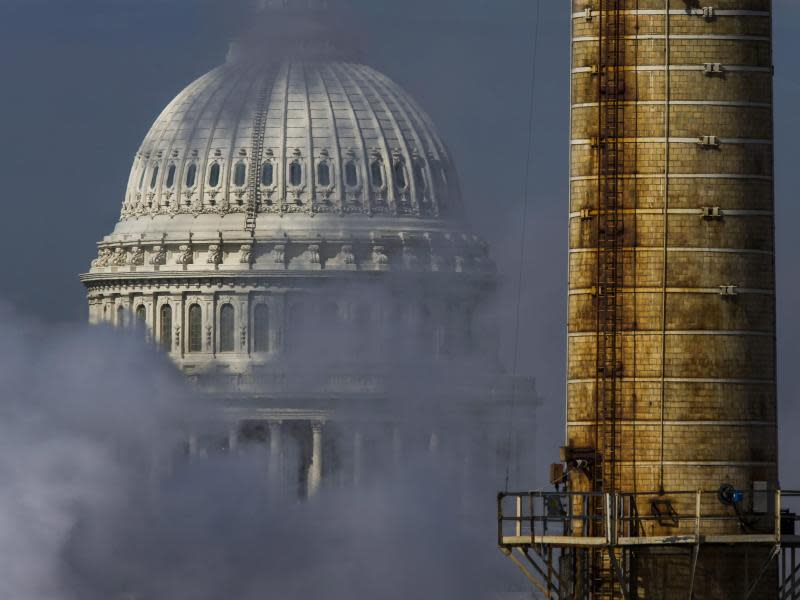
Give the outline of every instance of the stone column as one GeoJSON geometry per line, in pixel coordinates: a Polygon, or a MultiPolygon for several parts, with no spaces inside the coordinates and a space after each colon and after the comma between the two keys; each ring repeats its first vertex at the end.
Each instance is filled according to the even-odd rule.
{"type": "Polygon", "coordinates": [[[282,477],[282,452],[283,452],[281,435],[282,435],[281,427],[282,421],[269,421],[269,454],[268,475],[270,483],[276,488],[281,485],[282,477]]]}
{"type": "Polygon", "coordinates": [[[195,459],[198,455],[199,448],[197,434],[191,434],[188,439],[188,452],[190,459],[195,459]]]}
{"type": "Polygon", "coordinates": [[[312,424],[312,453],[311,462],[308,469],[307,488],[307,493],[309,497],[315,495],[319,488],[322,476],[322,423],[316,422],[312,424]]]}
{"type": "Polygon", "coordinates": [[[439,448],[439,438],[438,433],[434,431],[430,434],[429,443],[429,451],[433,454],[437,453],[439,448]]]}
{"type": "Polygon", "coordinates": [[[363,443],[363,436],[361,432],[357,430],[354,435],[353,446],[353,482],[356,487],[360,483],[362,475],[363,459],[362,461],[363,443]]]}
{"type": "Polygon", "coordinates": [[[96,325],[100,320],[98,315],[99,303],[97,299],[90,297],[89,300],[89,321],[90,325],[96,325]]]}
{"type": "Polygon", "coordinates": [[[228,451],[231,453],[236,453],[238,446],[239,424],[234,422],[231,426],[228,432],[228,451]]]}

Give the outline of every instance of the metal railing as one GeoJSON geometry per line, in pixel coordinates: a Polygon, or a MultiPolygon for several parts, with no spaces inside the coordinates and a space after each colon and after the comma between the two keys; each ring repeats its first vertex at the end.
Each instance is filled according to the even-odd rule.
{"type": "Polygon", "coordinates": [[[553,543],[567,545],[638,545],[650,543],[780,543],[783,538],[800,538],[800,491],[756,490],[745,492],[736,491],[731,497],[723,499],[718,491],[679,491],[666,494],[650,493],[544,492],[499,493],[498,498],[498,540],[501,546],[535,543],[553,543]]]}

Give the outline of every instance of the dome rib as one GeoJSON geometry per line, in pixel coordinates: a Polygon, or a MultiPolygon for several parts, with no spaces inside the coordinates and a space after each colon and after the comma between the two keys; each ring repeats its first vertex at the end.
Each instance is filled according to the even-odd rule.
{"type": "Polygon", "coordinates": [[[309,183],[309,194],[306,211],[312,212],[314,208],[317,185],[316,184],[315,153],[313,133],[313,124],[311,112],[311,102],[308,85],[308,79],[305,72],[305,65],[302,61],[298,63],[301,74],[300,81],[304,89],[303,100],[305,106],[306,120],[307,167],[306,179],[309,183]]]}
{"type": "MultiPolygon", "coordinates": [[[[390,151],[383,127],[372,106],[369,100],[360,88],[353,77],[342,68],[342,66],[337,64],[333,68],[338,69],[348,82],[353,89],[359,89],[362,93],[362,100],[365,110],[368,114],[376,133],[376,141],[380,147],[381,161],[384,167],[389,164],[390,151]]],[[[388,209],[392,214],[397,214],[397,205],[391,176],[387,169],[383,168],[383,172],[386,190],[388,209]]],[[[365,128],[361,127],[361,122],[356,105],[350,92],[346,92],[356,114],[358,129],[364,138],[366,144],[366,138],[364,135],[365,128]]],[[[371,190],[372,184],[370,174],[371,156],[366,156],[367,174],[367,185],[371,190]]],[[[374,209],[370,200],[370,212],[374,209]]]]}
{"type": "Polygon", "coordinates": [[[410,96],[390,80],[381,74],[373,71],[375,78],[381,81],[387,93],[408,118],[409,128],[418,139],[420,146],[418,151],[423,159],[425,171],[428,179],[428,190],[431,199],[432,209],[437,216],[440,212],[441,206],[436,181],[437,174],[433,171],[435,164],[449,165],[450,159],[446,152],[438,146],[440,141],[432,131],[429,121],[410,96]],[[425,136],[424,143],[419,136],[420,130],[425,136]],[[431,154],[435,163],[430,162],[431,154]]]}
{"type": "MultiPolygon", "coordinates": [[[[164,119],[164,123],[159,136],[150,152],[155,152],[157,157],[159,152],[162,152],[166,161],[162,163],[165,167],[170,164],[170,157],[177,133],[177,128],[174,128],[174,119],[164,119]],[[172,138],[165,150],[162,150],[162,144],[166,146],[165,142],[167,135],[171,130],[173,133],[172,138]]],[[[159,174],[159,179],[156,189],[152,191],[154,194],[152,200],[151,212],[156,211],[163,206],[163,193],[164,179],[167,168],[161,168],[159,174]]],[[[179,95],[177,99],[182,99],[182,104],[188,101],[193,104],[200,96],[199,92],[190,86],[187,90],[189,93],[188,97],[183,94],[179,95]]],[[[215,83],[219,82],[221,75],[218,69],[208,74],[216,73],[215,83]]],[[[177,104],[173,110],[178,108],[177,104]]]]}
{"type": "MultiPolygon", "coordinates": [[[[282,100],[279,108],[281,123],[281,129],[279,141],[280,145],[280,149],[278,159],[278,167],[276,171],[278,185],[278,189],[281,190],[279,197],[279,205],[284,203],[283,192],[286,187],[285,177],[288,160],[287,152],[288,120],[288,106],[290,90],[290,73],[291,65],[287,63],[282,66],[279,78],[283,90],[282,95],[282,100]]],[[[272,113],[272,105],[268,111],[272,113]]],[[[282,206],[278,207],[282,210],[282,206]]]]}
{"type": "Polygon", "coordinates": [[[249,181],[254,181],[254,188],[250,188],[249,182],[246,191],[251,197],[254,204],[256,218],[263,202],[262,178],[261,173],[266,159],[267,145],[267,130],[269,126],[269,109],[278,84],[278,77],[279,67],[276,63],[272,62],[264,68],[257,96],[251,100],[251,110],[249,115],[250,131],[250,140],[241,139],[241,147],[248,147],[252,150],[249,162],[251,171],[249,181]],[[258,113],[263,110],[264,115],[258,130],[256,129],[258,113]]]}
{"type": "MultiPolygon", "coordinates": [[[[321,71],[327,71],[337,85],[344,104],[350,117],[354,139],[360,147],[361,155],[361,164],[366,166],[366,170],[362,169],[361,176],[361,201],[363,209],[367,211],[371,211],[369,172],[369,156],[366,141],[361,133],[356,113],[347,93],[343,82],[336,72],[332,65],[328,64],[323,66],[321,71]]],[[[337,131],[339,131],[338,123],[337,125],[337,131]]]]}
{"type": "Polygon", "coordinates": [[[396,112],[389,105],[392,100],[392,93],[378,79],[375,75],[375,71],[361,65],[360,72],[370,82],[374,89],[380,88],[381,93],[377,94],[387,108],[387,113],[392,116],[396,127],[400,135],[406,157],[409,182],[411,190],[412,203],[418,215],[423,213],[421,202],[423,195],[418,188],[418,183],[414,173],[415,165],[414,151],[418,154],[427,168],[427,161],[424,156],[424,147],[404,108],[395,102],[396,112]],[[399,122],[393,115],[397,112],[405,122],[414,143],[413,151],[409,148],[406,138],[406,134],[399,122]]]}
{"type": "MultiPolygon", "coordinates": [[[[390,177],[396,192],[400,189],[395,178],[395,160],[402,160],[401,168],[406,169],[406,189],[411,191],[409,202],[413,213],[419,215],[420,211],[419,200],[413,175],[409,170],[413,167],[411,154],[404,133],[401,128],[398,121],[383,95],[379,93],[365,72],[369,68],[359,65],[354,69],[361,77],[361,83],[371,94],[382,108],[395,131],[401,154],[400,158],[395,157],[395,149],[391,149],[391,154],[388,155],[390,177]]],[[[370,102],[370,94],[365,95],[370,102]]]]}
{"type": "Polygon", "coordinates": [[[339,202],[337,208],[340,213],[344,211],[345,195],[344,182],[342,178],[342,171],[344,168],[344,162],[342,159],[341,141],[339,135],[334,111],[329,91],[323,77],[321,68],[316,73],[320,87],[323,93],[324,101],[329,117],[332,146],[334,151],[333,178],[335,188],[338,192],[339,202]]]}
{"type": "MultiPolygon", "coordinates": [[[[218,67],[194,81],[171,101],[156,120],[155,124],[148,133],[137,151],[137,157],[131,170],[126,196],[126,200],[122,208],[122,218],[137,209],[140,191],[136,189],[138,178],[143,162],[146,170],[149,160],[144,157],[148,152],[152,152],[153,136],[158,131],[162,133],[170,130],[170,125],[175,125],[175,117],[179,107],[186,105],[188,100],[190,108],[195,104],[205,90],[212,86],[209,82],[217,82],[221,77],[223,67],[218,67]]],[[[170,147],[170,153],[179,129],[179,126],[177,126],[170,147]]],[[[159,181],[158,193],[161,194],[161,185],[159,181]]],[[[181,113],[186,115],[186,110],[181,113]]]]}
{"type": "MultiPolygon", "coordinates": [[[[216,133],[219,128],[221,116],[223,115],[230,99],[237,97],[235,94],[243,83],[248,84],[247,78],[242,77],[244,73],[250,69],[240,68],[233,84],[227,87],[221,86],[216,92],[225,92],[220,95],[223,99],[215,110],[214,114],[205,144],[206,148],[200,159],[203,161],[198,169],[200,177],[198,184],[198,203],[202,210],[207,209],[207,201],[209,170],[216,157],[212,156],[212,152],[216,138],[216,133]]],[[[220,186],[226,185],[228,182],[221,182],[220,186]]],[[[215,98],[219,95],[215,93],[215,98]]]]}
{"type": "MultiPolygon", "coordinates": [[[[231,193],[238,196],[239,190],[234,190],[233,178],[232,174],[234,166],[241,160],[248,166],[250,148],[244,143],[240,147],[246,150],[243,156],[236,153],[239,140],[239,132],[243,124],[252,124],[254,120],[253,115],[247,113],[254,89],[259,89],[266,84],[266,79],[261,69],[254,69],[256,75],[247,77],[249,81],[248,93],[243,95],[241,104],[230,135],[228,154],[229,158],[227,162],[223,181],[227,183],[226,188],[223,192],[227,199],[231,211],[240,211],[245,209],[243,195],[239,197],[239,202],[235,208],[232,202],[231,193]]],[[[242,191],[246,193],[248,182],[247,177],[242,191]]],[[[256,98],[261,96],[257,93],[256,98]]]]}

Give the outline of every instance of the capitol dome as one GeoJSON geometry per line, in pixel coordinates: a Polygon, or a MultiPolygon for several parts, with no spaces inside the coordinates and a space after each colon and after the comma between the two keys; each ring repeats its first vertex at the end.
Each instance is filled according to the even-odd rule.
{"type": "MultiPolygon", "coordinates": [[[[397,442],[410,406],[426,404],[433,413],[459,408],[461,416],[508,414],[497,406],[513,403],[521,384],[498,367],[493,327],[477,316],[493,287],[495,270],[486,245],[464,222],[455,168],[429,117],[398,85],[370,67],[343,59],[312,35],[316,45],[307,53],[293,40],[289,58],[266,63],[231,54],[229,61],[190,84],[162,111],[136,153],[117,224],[101,241],[89,271],[80,277],[87,290],[90,321],[137,330],[167,355],[197,388],[221,406],[230,429],[229,449],[241,440],[270,440],[270,473],[284,473],[282,444],[295,444],[309,494],[320,484],[324,464],[335,464],[337,454],[322,442],[321,425],[330,421],[354,421],[353,455],[360,453],[363,425],[357,407],[373,407],[378,422],[372,435],[382,437],[389,426],[397,442]]],[[[307,24],[307,13],[286,0],[287,15],[307,24]]],[[[193,454],[204,442],[194,435],[187,446],[193,454]]],[[[438,444],[435,432],[429,432],[431,448],[438,444]]]]}
{"type": "MultiPolygon", "coordinates": [[[[144,140],[135,158],[117,234],[137,234],[153,228],[150,217],[183,217],[165,227],[169,230],[214,228],[226,230],[245,229],[248,210],[257,201],[256,233],[285,228],[280,218],[289,215],[375,216],[431,220],[459,214],[457,186],[451,161],[428,116],[398,85],[368,66],[344,62],[285,61],[272,64],[232,61],[193,82],[166,107],[144,140]]],[[[305,218],[286,221],[287,228],[308,227],[305,218]]],[[[348,228],[368,225],[362,217],[359,223],[346,223],[348,228]]],[[[318,225],[338,229],[342,223],[318,225]]]]}
{"type": "Polygon", "coordinates": [[[135,156],[119,221],[111,234],[103,238],[89,272],[81,277],[88,290],[91,320],[120,324],[140,319],[180,365],[195,371],[225,365],[240,373],[285,355],[308,323],[319,323],[320,310],[331,320],[360,321],[359,327],[385,319],[387,311],[431,337],[432,355],[467,350],[471,316],[482,292],[493,280],[494,269],[485,243],[464,225],[454,166],[429,117],[398,85],[370,67],[351,62],[308,59],[267,62],[234,58],[183,89],[158,117],[135,156]]]}
{"type": "Polygon", "coordinates": [[[301,61],[258,62],[232,59],[189,85],[166,107],[148,133],[134,159],[119,222],[112,233],[103,240],[91,272],[176,268],[196,271],[198,263],[228,269],[320,268],[479,271],[489,265],[484,244],[464,227],[456,174],[446,149],[428,116],[398,85],[370,67],[349,62],[301,61]],[[312,252],[291,253],[303,245],[312,252]]]}

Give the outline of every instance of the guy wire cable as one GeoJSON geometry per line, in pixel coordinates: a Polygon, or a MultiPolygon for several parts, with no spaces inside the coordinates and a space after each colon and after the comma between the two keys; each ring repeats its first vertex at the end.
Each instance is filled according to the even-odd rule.
{"type": "Polygon", "coordinates": [[[511,403],[509,410],[508,452],[505,477],[505,491],[508,491],[509,477],[511,458],[511,445],[512,437],[511,426],[516,402],[517,390],[516,378],[518,370],[519,347],[520,341],[520,323],[522,288],[524,273],[524,263],[527,229],[527,219],[529,203],[530,172],[533,148],[534,134],[534,122],[537,61],[540,12],[540,0],[535,0],[534,25],[531,53],[531,75],[529,97],[528,135],[522,202],[522,218],[519,249],[519,256],[513,351],[512,375],[514,379],[511,403]]]}

